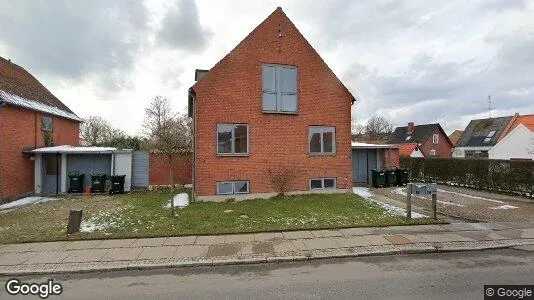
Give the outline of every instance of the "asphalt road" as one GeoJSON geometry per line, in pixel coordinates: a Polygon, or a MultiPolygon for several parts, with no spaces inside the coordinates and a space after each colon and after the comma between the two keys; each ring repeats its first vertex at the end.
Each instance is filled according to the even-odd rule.
{"type": "MultiPolygon", "coordinates": [[[[200,268],[79,274],[71,275],[57,275],[51,277],[64,286],[64,293],[60,296],[52,296],[48,299],[226,299],[278,299],[282,298],[327,299],[483,299],[483,284],[534,284],[534,252],[512,249],[486,251],[371,257],[310,261],[306,262],[200,268]]],[[[21,280],[27,282],[44,282],[49,277],[22,277],[21,280]]],[[[0,294],[0,299],[18,299],[22,298],[7,295],[4,288],[0,294]]],[[[5,283],[8,279],[0,277],[0,282],[5,283]]]]}

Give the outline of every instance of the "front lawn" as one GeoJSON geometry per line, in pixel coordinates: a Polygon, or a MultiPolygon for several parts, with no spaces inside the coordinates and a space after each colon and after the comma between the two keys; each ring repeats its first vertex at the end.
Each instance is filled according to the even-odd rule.
{"type": "Polygon", "coordinates": [[[168,190],[148,192],[141,192],[124,195],[106,196],[108,195],[66,197],[56,201],[32,205],[4,213],[0,212],[0,243],[9,243],[74,239],[115,238],[194,235],[306,229],[417,224],[426,224],[435,222],[427,218],[408,220],[402,216],[392,214],[354,194],[318,194],[278,197],[235,202],[213,203],[193,203],[183,209],[177,208],[175,217],[171,217],[170,211],[163,207],[174,194],[188,190],[176,191],[172,193],[168,190]],[[69,209],[84,209],[83,232],[67,237],[65,233],[69,209]]]}

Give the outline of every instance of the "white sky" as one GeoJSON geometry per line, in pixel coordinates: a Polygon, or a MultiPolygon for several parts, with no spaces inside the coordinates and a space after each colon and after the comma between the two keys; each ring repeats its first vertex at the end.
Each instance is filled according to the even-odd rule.
{"type": "Polygon", "coordinates": [[[488,94],[493,96],[493,116],[534,113],[534,1],[496,0],[462,1],[348,1],[335,0],[325,1],[238,1],[180,0],[174,1],[148,0],[144,2],[121,0],[114,1],[25,0],[21,1],[2,1],[0,7],[0,55],[26,68],[79,116],[100,115],[117,127],[131,134],[139,133],[146,104],[156,95],[168,96],[177,111],[185,112],[187,104],[187,90],[194,82],[194,68],[209,69],[275,9],[280,6],[343,82],[360,100],[353,108],[353,121],[361,124],[376,114],[384,116],[396,126],[412,121],[417,124],[440,122],[447,132],[465,127],[471,118],[488,117],[488,94]]]}

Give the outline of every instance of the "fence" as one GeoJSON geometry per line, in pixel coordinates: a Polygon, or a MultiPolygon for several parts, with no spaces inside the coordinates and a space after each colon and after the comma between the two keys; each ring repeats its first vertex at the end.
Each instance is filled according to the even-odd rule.
{"type": "Polygon", "coordinates": [[[529,197],[534,197],[534,161],[495,160],[481,159],[436,158],[417,158],[403,157],[401,160],[401,167],[411,169],[411,180],[429,182],[436,182],[442,184],[461,186],[503,193],[516,194],[529,197]]]}
{"type": "MultiPolygon", "coordinates": [[[[170,185],[168,157],[166,155],[153,152],[149,154],[149,185],[153,185],[157,186],[162,185],[170,185]]],[[[182,155],[178,154],[173,156],[172,161],[172,166],[173,180],[174,184],[188,184],[192,183],[192,154],[186,154],[182,155]]]]}

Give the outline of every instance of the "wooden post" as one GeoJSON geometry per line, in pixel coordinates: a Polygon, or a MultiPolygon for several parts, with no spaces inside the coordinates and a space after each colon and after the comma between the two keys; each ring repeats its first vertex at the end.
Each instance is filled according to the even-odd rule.
{"type": "Polygon", "coordinates": [[[81,210],[70,210],[67,229],[67,234],[73,234],[71,233],[79,232],[82,218],[83,211],[81,210]]]}
{"type": "Polygon", "coordinates": [[[407,217],[409,219],[411,219],[411,200],[412,190],[413,188],[412,183],[408,183],[407,188],[407,201],[406,205],[407,217]]]}
{"type": "Polygon", "coordinates": [[[434,193],[432,195],[432,215],[433,219],[437,220],[437,195],[438,194],[434,193]]]}

